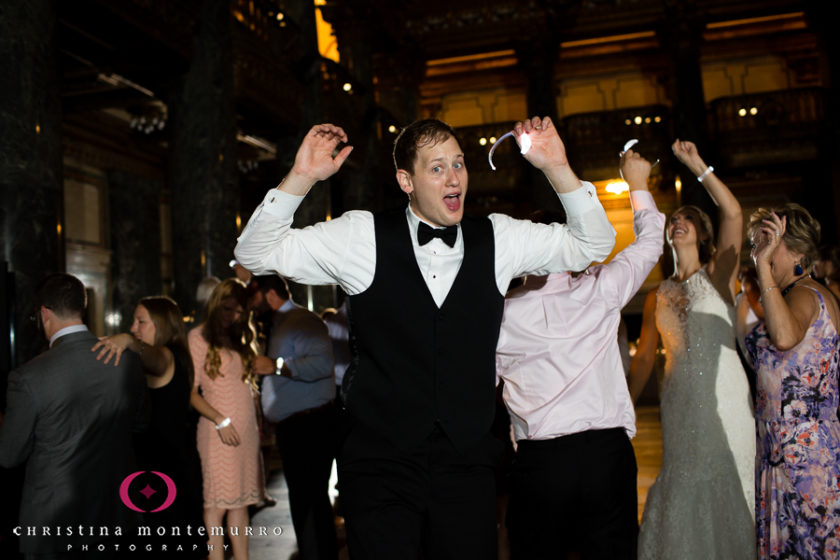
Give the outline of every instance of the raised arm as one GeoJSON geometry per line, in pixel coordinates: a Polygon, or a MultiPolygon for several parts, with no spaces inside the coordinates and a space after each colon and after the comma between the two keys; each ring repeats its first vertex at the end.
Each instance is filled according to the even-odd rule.
{"type": "Polygon", "coordinates": [[[339,145],[348,143],[348,137],[342,128],[331,124],[320,124],[313,127],[304,138],[297,152],[293,166],[290,172],[277,188],[287,193],[303,197],[311,188],[316,183],[327,179],[337,172],[352,151],[353,147],[348,145],[338,150],[339,145]]]}
{"type": "Polygon", "coordinates": [[[657,329],[655,320],[656,304],[656,290],[651,290],[647,295],[645,300],[640,337],[636,352],[631,363],[628,383],[631,398],[634,404],[647,384],[654,366],[656,351],[659,341],[659,333],[657,329]]]}
{"type": "Polygon", "coordinates": [[[580,181],[571,168],[567,159],[564,145],[553,123],[549,117],[540,118],[536,116],[528,120],[519,122],[514,125],[515,136],[521,145],[521,134],[528,134],[531,141],[531,147],[524,156],[530,163],[543,172],[557,193],[569,193],[582,187],[580,181]]]}
{"type": "Polygon", "coordinates": [[[743,232],[743,220],[741,206],[733,194],[701,158],[695,145],[691,142],[677,139],[672,146],[673,151],[677,158],[699,179],[708,193],[719,209],[719,228],[716,243],[716,250],[708,267],[708,272],[715,286],[723,293],[728,293],[730,303],[734,302],[735,291],[743,232]]]}
{"type": "Polygon", "coordinates": [[[607,298],[620,308],[624,307],[640,288],[658,261],[663,251],[663,236],[665,216],[657,210],[656,204],[647,186],[652,164],[633,151],[629,149],[621,158],[619,166],[622,176],[629,186],[631,204],[634,211],[634,226],[635,240],[628,246],[612,258],[608,264],[602,268],[597,285],[603,297],[607,298]]]}
{"type": "Polygon", "coordinates": [[[352,146],[339,147],[349,139],[341,128],[330,124],[322,124],[312,128],[303,140],[296,154],[293,168],[277,188],[270,189],[249,220],[238,240],[234,253],[239,263],[253,274],[278,274],[293,281],[309,285],[338,284],[350,295],[365,290],[371,280],[358,271],[369,270],[366,262],[375,260],[372,217],[369,212],[351,211],[336,219],[300,229],[291,229],[294,215],[304,196],[316,182],[327,179],[337,172],[352,151],[352,146]],[[353,256],[352,262],[363,261],[362,266],[345,269],[349,254],[353,256]]]}
{"type": "Polygon", "coordinates": [[[771,213],[770,218],[763,220],[758,237],[754,242],[753,254],[765,317],[764,320],[768,335],[773,345],[780,350],[785,351],[791,349],[804,339],[809,327],[816,319],[819,312],[819,304],[814,291],[795,286],[786,297],[780,292],[785,286],[779,286],[773,276],[772,262],[775,253],[783,243],[782,239],[787,225],[786,217],[771,213]]]}

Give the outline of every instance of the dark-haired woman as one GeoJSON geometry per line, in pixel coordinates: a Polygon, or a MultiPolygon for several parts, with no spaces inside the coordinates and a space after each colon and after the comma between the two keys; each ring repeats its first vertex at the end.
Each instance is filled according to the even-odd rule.
{"type": "Polygon", "coordinates": [[[801,205],[790,204],[774,210],[760,209],[752,217],[749,229],[765,318],[747,335],[746,344],[757,373],[756,430],[757,436],[756,525],[759,559],[840,559],[840,425],[836,413],[838,406],[838,363],[840,312],[837,301],[828,289],[812,279],[809,272],[817,256],[820,226],[801,205]]]}
{"type": "Polygon", "coordinates": [[[667,239],[674,253],[675,273],[649,293],[645,303],[641,336],[630,370],[631,395],[635,401],[650,376],[660,335],[666,352],[665,373],[661,388],[660,405],[663,441],[662,468],[648,494],[639,536],[639,557],[645,559],[753,558],[755,554],[753,517],[755,442],[751,400],[747,380],[735,347],[734,316],[734,294],[742,236],[742,208],[726,186],[701,159],[694,144],[677,140],[672,147],[676,157],[696,175],[719,208],[720,225],[717,246],[709,217],[698,208],[689,205],[674,212],[667,227],[667,239]]]}
{"type": "Polygon", "coordinates": [[[274,373],[275,367],[270,359],[258,356],[255,347],[255,333],[247,310],[248,294],[246,286],[237,279],[228,279],[221,282],[213,291],[208,302],[205,322],[190,331],[188,338],[196,376],[191,403],[202,416],[197,427],[197,444],[201,458],[204,486],[204,517],[211,547],[210,559],[224,558],[223,537],[211,533],[211,527],[226,526],[235,560],[248,560],[248,538],[245,531],[249,523],[248,506],[259,503],[265,496],[265,485],[259,447],[259,438],[254,397],[256,375],[274,373]]]}
{"type": "Polygon", "coordinates": [[[174,502],[160,511],[146,514],[144,524],[165,529],[162,536],[155,530],[151,537],[151,556],[172,555],[187,558],[206,558],[206,539],[193,532],[189,536],[187,526],[198,527],[202,520],[202,496],[200,464],[196,446],[194,413],[190,407],[193,378],[193,366],[186,340],[183,316],[177,304],[166,296],[152,296],[141,299],[135,310],[130,334],[125,333],[103,338],[93,349],[105,348],[105,354],[114,354],[117,360],[126,348],[139,355],[146,376],[148,405],[148,429],[134,437],[138,467],[144,471],[135,486],[142,487],[146,476],[153,488],[161,488],[160,495],[154,495],[155,506],[163,506],[158,497],[175,493],[174,502]],[[172,479],[175,487],[164,494],[162,482],[151,471],[162,473],[172,479]]]}

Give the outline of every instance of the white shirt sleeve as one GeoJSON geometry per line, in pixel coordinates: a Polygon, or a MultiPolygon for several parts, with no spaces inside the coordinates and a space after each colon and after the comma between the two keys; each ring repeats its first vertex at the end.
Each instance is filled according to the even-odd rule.
{"type": "Polygon", "coordinates": [[[496,259],[496,279],[500,293],[504,294],[512,278],[527,275],[543,275],[559,272],[584,270],[590,263],[604,260],[614,247],[616,234],[597,196],[595,187],[590,183],[582,181],[582,187],[570,193],[557,193],[567,213],[567,224],[539,224],[526,220],[517,220],[501,214],[492,214],[490,218],[494,228],[496,259]]]}
{"type": "Polygon", "coordinates": [[[350,211],[335,219],[299,229],[291,229],[294,213],[304,198],[271,188],[253,214],[238,240],[234,253],[240,264],[255,275],[278,274],[295,282],[311,285],[338,284],[351,296],[360,293],[372,284],[376,261],[374,224],[372,214],[365,211],[350,211]]]}

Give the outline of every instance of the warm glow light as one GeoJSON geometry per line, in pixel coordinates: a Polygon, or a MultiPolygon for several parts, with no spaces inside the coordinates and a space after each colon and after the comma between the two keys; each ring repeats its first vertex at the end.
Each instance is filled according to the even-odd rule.
{"type": "Polygon", "coordinates": [[[655,116],[654,120],[656,123],[660,123],[661,121],[661,117],[659,116],[655,116]]]}
{"type": "Polygon", "coordinates": [[[607,184],[605,188],[606,191],[615,195],[619,195],[625,192],[629,192],[629,186],[626,182],[622,181],[615,181],[607,184]]]}
{"type": "Polygon", "coordinates": [[[322,57],[332,60],[337,63],[339,62],[339,55],[337,43],[332,26],[324,20],[320,7],[326,4],[326,0],[314,0],[316,22],[316,26],[318,41],[318,49],[322,57]]]}
{"type": "Polygon", "coordinates": [[[277,18],[275,19],[279,22],[284,20],[284,13],[282,12],[278,12],[275,17],[277,18]]]}
{"type": "Polygon", "coordinates": [[[352,84],[348,82],[347,82],[343,84],[342,89],[346,92],[351,92],[352,88],[352,84]]]}
{"type": "Polygon", "coordinates": [[[758,111],[757,107],[752,107],[749,112],[750,112],[751,115],[755,115],[759,112],[758,111]]]}
{"type": "Polygon", "coordinates": [[[487,143],[487,138],[483,137],[479,139],[479,143],[481,146],[485,146],[487,143]]]}
{"type": "Polygon", "coordinates": [[[494,136],[491,136],[489,139],[489,141],[491,144],[496,142],[497,140],[498,139],[494,136]]]}
{"type": "Polygon", "coordinates": [[[636,116],[634,120],[635,124],[637,124],[638,125],[642,123],[642,117],[640,116],[636,116]]]}
{"type": "Polygon", "coordinates": [[[391,125],[388,127],[388,131],[391,133],[395,133],[397,132],[397,128],[395,125],[391,125]]]}
{"type": "Polygon", "coordinates": [[[62,233],[62,227],[61,223],[58,223],[57,226],[57,235],[60,237],[62,233]]]}
{"type": "Polygon", "coordinates": [[[745,117],[747,113],[747,110],[743,107],[738,110],[738,115],[741,117],[745,117]]]}
{"type": "Polygon", "coordinates": [[[236,218],[236,225],[238,231],[241,227],[241,215],[237,213],[236,218]]]}
{"type": "Polygon", "coordinates": [[[645,117],[644,121],[646,124],[650,124],[651,120],[651,118],[649,117],[645,117]]]}
{"type": "Polygon", "coordinates": [[[675,188],[677,193],[680,194],[682,185],[680,177],[677,177],[675,181],[675,188]]]}
{"type": "Polygon", "coordinates": [[[629,118],[625,120],[625,124],[628,125],[628,126],[632,124],[631,118],[630,120],[629,118]]]}
{"type": "Polygon", "coordinates": [[[41,130],[40,124],[37,124],[37,122],[35,128],[36,134],[40,134],[40,130],[41,130]]]}

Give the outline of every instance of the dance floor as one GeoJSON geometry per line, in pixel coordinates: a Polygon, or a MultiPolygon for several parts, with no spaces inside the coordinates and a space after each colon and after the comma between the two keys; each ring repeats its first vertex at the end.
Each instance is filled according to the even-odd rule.
{"type": "MultiPolygon", "coordinates": [[[[270,462],[272,468],[268,483],[268,491],[277,501],[276,506],[263,508],[254,515],[251,524],[255,536],[250,539],[250,559],[255,560],[289,560],[294,558],[297,547],[288,504],[288,490],[278,461],[275,456],[270,462]],[[266,535],[259,535],[260,528],[265,528],[266,535]],[[282,534],[276,535],[278,527],[282,529],[282,534]]],[[[661,429],[659,421],[659,410],[657,406],[637,407],[637,436],[632,440],[638,464],[638,486],[639,518],[641,518],[648,489],[656,479],[662,461],[661,436],[661,429]]],[[[340,558],[347,558],[346,548],[340,558]]],[[[339,534],[343,533],[339,525],[339,534]]]]}

